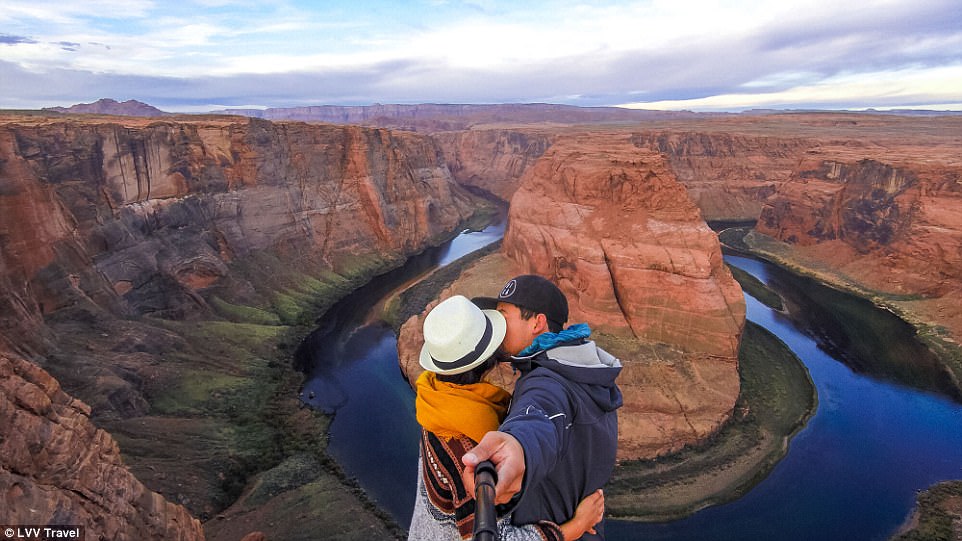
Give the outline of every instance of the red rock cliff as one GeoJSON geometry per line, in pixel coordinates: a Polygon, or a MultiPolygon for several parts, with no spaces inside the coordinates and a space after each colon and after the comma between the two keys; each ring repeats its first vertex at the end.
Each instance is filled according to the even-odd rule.
{"type": "MultiPolygon", "coordinates": [[[[55,120],[33,117],[0,123],[0,350],[9,350],[49,371],[66,390],[90,405],[92,419],[117,437],[132,470],[150,487],[207,519],[230,503],[224,484],[282,450],[279,427],[288,421],[312,428],[317,422],[292,415],[272,419],[271,408],[296,410],[296,400],[284,368],[266,362],[278,352],[257,350],[258,345],[282,333],[286,324],[310,322],[332,301],[372,275],[439,241],[474,211],[474,200],[453,181],[433,141],[420,135],[362,128],[217,118],[152,121],[131,118],[55,120]],[[239,400],[246,414],[237,415],[239,400]]],[[[24,507],[12,485],[3,484],[8,506],[24,507]]]]}
{"type": "Polygon", "coordinates": [[[723,263],[719,242],[660,154],[640,149],[623,136],[591,136],[560,138],[526,174],[512,200],[503,252],[525,271],[548,277],[558,283],[569,299],[571,322],[585,321],[600,329],[607,327],[628,329],[639,342],[666,345],[666,353],[623,359],[625,368],[619,382],[625,395],[625,407],[621,416],[620,455],[626,458],[651,457],[707,437],[729,418],[739,391],[737,352],[746,314],[742,291],[723,263]]]}
{"type": "MultiPolygon", "coordinates": [[[[626,403],[620,415],[619,458],[652,458],[711,436],[730,416],[739,392],[737,352],[746,312],[741,290],[723,263],[719,242],[660,154],[633,145],[630,134],[595,133],[557,137],[539,160],[526,169],[512,198],[502,254],[472,267],[440,296],[492,294],[513,273],[536,273],[556,281],[568,296],[571,313],[569,323],[587,321],[601,341],[612,341],[625,366],[619,381],[626,403]]],[[[411,382],[422,371],[417,364],[422,316],[413,317],[402,326],[398,341],[400,363],[411,382]]],[[[495,383],[505,383],[504,374],[497,375],[495,383]]]]}
{"type": "Polygon", "coordinates": [[[962,285],[962,224],[956,210],[962,206],[962,167],[932,164],[896,165],[870,159],[847,163],[833,160],[813,161],[791,181],[782,186],[763,211],[757,228],[761,232],[783,241],[801,246],[832,245],[839,253],[838,264],[845,265],[845,258],[854,256],[862,264],[885,268],[887,272],[864,274],[861,278],[886,291],[938,296],[962,285]]]}
{"type": "Polygon", "coordinates": [[[336,269],[365,254],[411,254],[453,227],[469,213],[465,197],[452,182],[432,143],[422,137],[370,129],[247,121],[241,122],[168,122],[133,127],[107,123],[0,126],[0,183],[0,228],[5,274],[29,290],[22,300],[49,313],[82,297],[115,312],[181,315],[196,308],[196,292],[216,285],[225,278],[229,262],[258,252],[299,253],[336,269]],[[158,299],[161,288],[167,300],[158,299]]]}
{"type": "Polygon", "coordinates": [[[636,148],[620,137],[590,137],[560,139],[525,176],[512,200],[503,251],[525,269],[556,280],[569,295],[572,319],[630,328],[635,335],[646,340],[675,344],[687,350],[734,358],[745,315],[741,292],[724,265],[717,236],[710,230],[661,155],[636,148]]]}
{"type": "Polygon", "coordinates": [[[61,525],[84,526],[87,539],[141,540],[154,539],[186,541],[205,539],[200,523],[181,506],[170,503],[158,494],[147,489],[131,474],[122,461],[117,444],[106,432],[95,427],[89,419],[90,408],[62,391],[56,380],[34,364],[19,358],[0,353],[0,425],[3,435],[0,443],[0,521],[7,525],[61,525]]]}
{"type": "Polygon", "coordinates": [[[526,170],[542,156],[550,145],[551,139],[549,134],[537,131],[513,130],[472,130],[459,132],[439,133],[433,136],[438,142],[448,166],[456,180],[463,185],[477,187],[489,192],[505,201],[509,201],[517,188],[519,180],[526,170]]]}
{"type": "Polygon", "coordinates": [[[788,257],[809,268],[821,269],[823,278],[878,295],[912,321],[947,330],[946,339],[957,344],[962,340],[962,217],[962,162],[957,148],[948,152],[940,151],[938,145],[919,147],[908,140],[881,150],[872,143],[860,145],[840,159],[813,158],[804,162],[791,180],[783,184],[763,209],[757,228],[759,232],[789,244],[794,254],[788,257]]]}
{"type": "MultiPolygon", "coordinates": [[[[636,146],[664,154],[674,175],[685,187],[706,220],[753,220],[757,218],[764,203],[780,184],[791,177],[798,160],[817,143],[809,139],[795,136],[789,132],[773,134],[737,133],[744,127],[726,125],[716,126],[706,121],[705,125],[697,124],[655,128],[639,131],[633,126],[624,130],[632,130],[631,142],[636,146]],[[735,129],[735,133],[725,132],[724,128],[735,129]]],[[[460,183],[484,189],[507,201],[518,187],[518,183],[524,173],[546,150],[554,139],[571,128],[507,128],[501,129],[484,129],[434,134],[444,152],[445,159],[454,176],[460,183]]]]}
{"type": "MultiPolygon", "coordinates": [[[[812,157],[845,162],[872,156],[888,147],[900,153],[910,151],[920,156],[941,155],[950,151],[951,121],[827,113],[823,114],[744,115],[712,117],[700,116],[685,120],[654,119],[618,128],[630,133],[633,145],[664,154],[675,176],[685,187],[706,220],[756,220],[769,199],[782,184],[798,176],[812,157]],[[858,148],[871,149],[869,155],[858,156],[858,148]]],[[[555,138],[571,131],[571,126],[516,126],[510,127],[479,127],[465,132],[434,133],[444,151],[445,158],[459,182],[481,187],[508,201],[525,170],[536,162],[555,138]]],[[[598,127],[596,132],[603,133],[614,128],[598,127]]]]}
{"type": "Polygon", "coordinates": [[[679,181],[687,188],[689,195],[700,209],[706,220],[755,220],[765,202],[780,184],[789,178],[801,156],[814,145],[813,141],[787,133],[772,135],[716,132],[703,129],[703,131],[667,130],[638,132],[632,137],[633,144],[662,153],[668,158],[671,169],[679,181]]]}

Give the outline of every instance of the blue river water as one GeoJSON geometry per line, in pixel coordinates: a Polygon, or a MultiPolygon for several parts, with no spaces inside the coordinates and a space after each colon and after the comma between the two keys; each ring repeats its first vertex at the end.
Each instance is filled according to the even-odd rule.
{"type": "MultiPolygon", "coordinates": [[[[788,453],[762,482],[738,500],[702,510],[687,518],[667,523],[639,523],[608,520],[608,540],[881,540],[888,539],[909,516],[917,492],[945,479],[962,479],[962,406],[952,390],[941,384],[938,368],[914,339],[910,329],[888,313],[865,304],[837,310],[833,306],[861,300],[841,301],[821,290],[763,262],[727,254],[726,261],[756,276],[785,297],[795,318],[773,310],[747,296],[748,319],[768,329],[789,346],[808,368],[819,394],[819,407],[804,429],[792,439],[788,453]],[[900,366],[917,362],[924,367],[920,372],[900,373],[900,366]],[[873,356],[890,357],[879,370],[873,356]],[[863,315],[871,323],[860,324],[863,315]]],[[[303,390],[306,403],[334,414],[328,450],[350,476],[404,527],[408,525],[415,495],[418,426],[414,417],[414,394],[399,371],[394,332],[382,323],[364,324],[359,317],[346,317],[333,336],[330,327],[307,341],[314,364],[303,390]]],[[[455,249],[444,248],[428,256],[427,266],[444,264],[501,237],[503,224],[480,232],[461,235],[455,249]]],[[[362,313],[390,288],[392,280],[379,280],[379,286],[342,302],[344,313],[362,313]]]]}
{"type": "Polygon", "coordinates": [[[396,337],[393,330],[384,322],[364,323],[368,310],[396,287],[414,277],[451,263],[468,254],[498,241],[503,237],[506,224],[504,215],[480,231],[465,231],[447,243],[411,259],[405,267],[381,277],[340,302],[326,314],[321,326],[304,341],[310,357],[308,375],[301,392],[303,400],[314,408],[334,414],[329,431],[328,451],[349,476],[356,478],[367,494],[406,528],[413,510],[416,486],[419,426],[414,416],[414,393],[399,369],[396,337]]]}
{"type": "MultiPolygon", "coordinates": [[[[819,397],[818,409],[805,428],[792,439],[788,454],[763,481],[742,498],[728,504],[705,509],[685,519],[657,524],[614,522],[608,526],[609,539],[720,540],[886,540],[894,534],[913,509],[916,493],[944,479],[962,479],[962,406],[948,397],[879,378],[876,374],[859,373],[826,351],[836,349],[825,338],[747,296],[748,319],[766,328],[786,343],[808,368],[819,397]]],[[[775,270],[768,264],[742,257],[726,256],[726,261],[772,286],[775,270]]],[[[891,340],[890,336],[865,335],[856,338],[863,340],[891,340]]],[[[893,317],[884,312],[875,316],[893,317]]]]}

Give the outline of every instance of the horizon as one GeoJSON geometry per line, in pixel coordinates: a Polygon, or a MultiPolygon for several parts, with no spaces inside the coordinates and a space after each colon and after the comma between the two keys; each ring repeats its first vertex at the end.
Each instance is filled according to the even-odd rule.
{"type": "Polygon", "coordinates": [[[464,106],[487,107],[514,106],[556,106],[586,109],[621,109],[627,111],[659,113],[685,113],[695,115],[731,115],[754,114],[829,114],[833,113],[910,115],[915,114],[952,115],[962,115],[962,110],[947,109],[913,108],[900,108],[896,107],[880,109],[870,107],[861,109],[823,109],[809,108],[801,109],[755,108],[736,111],[694,111],[687,109],[645,109],[615,105],[611,106],[583,106],[542,102],[508,103],[447,103],[433,102],[411,103],[376,103],[357,105],[318,104],[286,107],[282,106],[276,107],[230,107],[222,109],[189,112],[177,111],[166,111],[135,98],[122,100],[106,97],[90,102],[73,104],[69,106],[54,106],[31,109],[11,109],[0,107],[0,112],[62,112],[70,113],[69,108],[89,106],[107,102],[121,106],[130,102],[155,109],[164,114],[179,115],[231,114],[235,112],[242,113],[253,111],[263,112],[292,110],[304,108],[337,108],[410,107],[424,106],[459,107],[464,106]]]}
{"type": "Polygon", "coordinates": [[[962,111],[962,5],[955,0],[870,0],[853,9],[826,0],[785,2],[777,5],[754,0],[727,3],[705,0],[672,3],[656,0],[584,4],[573,1],[518,4],[491,0],[466,1],[424,0],[398,3],[376,0],[315,4],[294,0],[265,6],[250,2],[199,0],[169,5],[149,0],[96,0],[69,3],[11,0],[0,15],[0,109],[30,110],[95,102],[100,99],[135,100],[171,113],[200,113],[228,109],[437,104],[545,104],[695,112],[744,112],[754,110],[870,111],[962,111]]]}

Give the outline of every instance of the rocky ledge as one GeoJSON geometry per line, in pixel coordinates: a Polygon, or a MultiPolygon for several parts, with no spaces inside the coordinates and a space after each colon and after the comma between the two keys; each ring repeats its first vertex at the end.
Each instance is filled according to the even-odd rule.
{"type": "Polygon", "coordinates": [[[128,540],[157,539],[192,541],[205,539],[200,522],[181,506],[169,502],[160,495],[148,489],[126,468],[116,441],[105,431],[96,427],[90,420],[90,407],[62,391],[57,381],[36,365],[15,356],[0,354],[0,425],[4,428],[0,446],[3,461],[0,465],[0,497],[4,503],[3,517],[6,524],[31,525],[63,525],[82,526],[90,535],[105,539],[128,540]]]}

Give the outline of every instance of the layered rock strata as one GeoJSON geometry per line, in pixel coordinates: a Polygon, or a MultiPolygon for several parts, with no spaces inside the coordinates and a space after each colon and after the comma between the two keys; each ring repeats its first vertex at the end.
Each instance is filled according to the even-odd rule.
{"type": "MultiPolygon", "coordinates": [[[[664,154],[675,177],[685,188],[707,221],[755,221],[778,187],[801,177],[811,167],[813,159],[851,163],[868,158],[889,164],[893,159],[903,162],[923,163],[931,159],[941,160],[954,152],[952,135],[958,121],[949,117],[935,119],[864,115],[845,113],[833,114],[810,114],[695,116],[686,120],[655,119],[619,127],[622,132],[631,132],[631,142],[636,146],[664,154]]],[[[459,181],[487,190],[508,201],[522,175],[556,138],[579,128],[558,125],[530,126],[478,127],[468,131],[434,134],[444,152],[446,160],[459,181]]],[[[614,127],[597,127],[597,133],[611,133],[614,127]]]]}
{"type": "Polygon", "coordinates": [[[631,139],[635,145],[662,153],[668,158],[672,172],[685,187],[706,220],[748,221],[756,219],[766,201],[782,183],[790,178],[800,157],[816,144],[813,140],[793,136],[788,133],[775,136],[744,133],[715,133],[711,131],[661,130],[637,132],[631,139]]]}
{"type": "Polygon", "coordinates": [[[848,268],[874,287],[894,293],[941,296],[962,285],[962,216],[957,212],[962,206],[962,166],[926,164],[922,166],[900,166],[872,159],[858,161],[814,160],[790,182],[783,185],[762,211],[757,230],[779,240],[801,247],[819,247],[810,251],[821,253],[843,269],[848,268]],[[867,272],[871,266],[886,272],[867,272]]]}
{"type": "Polygon", "coordinates": [[[435,134],[433,138],[437,141],[444,155],[444,159],[456,180],[463,185],[482,189],[505,201],[510,201],[524,172],[543,155],[551,143],[552,135],[547,132],[531,130],[498,130],[470,130],[435,134]]]}
{"type": "MultiPolygon", "coordinates": [[[[639,148],[660,153],[667,157],[669,166],[678,181],[682,183],[706,220],[748,221],[757,219],[765,202],[781,184],[791,178],[797,164],[807,151],[818,146],[815,140],[784,134],[777,136],[717,131],[701,125],[702,131],[694,131],[690,128],[659,128],[639,131],[634,127],[624,129],[631,132],[631,143],[639,148]]],[[[431,136],[438,141],[450,169],[458,182],[487,191],[506,201],[510,200],[523,175],[547,149],[555,138],[561,137],[572,128],[515,127],[480,129],[436,133],[431,136]]]]}
{"type": "Polygon", "coordinates": [[[268,252],[310,268],[349,273],[367,256],[391,254],[396,258],[420,251],[470,214],[466,196],[456,187],[432,143],[422,137],[349,127],[270,124],[264,121],[212,122],[170,122],[136,126],[66,123],[0,127],[0,236],[5,278],[13,285],[5,297],[10,307],[22,313],[21,325],[37,324],[39,314],[48,314],[84,302],[117,315],[145,314],[182,318],[207,310],[205,293],[227,284],[225,295],[254,297],[251,284],[237,284],[228,267],[252,256],[268,252]]]}
{"type": "MultiPolygon", "coordinates": [[[[225,264],[261,250],[305,250],[331,265],[348,256],[364,253],[413,253],[467,216],[463,198],[452,204],[460,196],[429,140],[376,130],[299,124],[275,125],[261,120],[241,123],[158,123],[136,128],[107,124],[6,127],[0,134],[4,187],[0,228],[9,240],[4,245],[9,270],[34,280],[38,271],[63,258],[61,243],[75,246],[88,260],[72,266],[87,267],[93,260],[109,287],[104,293],[139,313],[154,311],[128,294],[161,275],[187,292],[209,287],[225,275],[225,264]],[[191,253],[178,254],[174,241],[189,241],[191,253]]],[[[51,299],[50,311],[62,301],[51,299]]],[[[55,296],[60,287],[48,287],[55,296]]]]}
{"type": "MultiPolygon", "coordinates": [[[[502,249],[512,271],[539,274],[557,282],[568,297],[571,313],[570,322],[587,321],[600,333],[618,337],[612,347],[624,355],[625,368],[618,381],[626,397],[620,421],[619,450],[620,458],[651,458],[709,437],[731,415],[739,390],[737,351],[746,312],[741,290],[723,263],[720,244],[660,154],[637,148],[626,134],[595,134],[557,138],[538,161],[527,170],[511,200],[508,227],[502,249]]],[[[406,324],[399,339],[402,361],[409,359],[409,379],[417,373],[416,363],[410,363],[417,343],[418,322],[416,318],[406,324]]],[[[478,287],[472,280],[459,285],[469,294],[476,294],[478,287]]],[[[484,274],[505,274],[503,270],[484,274]]]]}
{"type": "MultiPolygon", "coordinates": [[[[309,323],[329,304],[375,274],[440,241],[472,213],[477,202],[454,182],[433,141],[422,136],[382,130],[229,118],[174,119],[160,122],[131,118],[68,120],[31,117],[0,124],[0,303],[0,350],[10,351],[47,369],[68,391],[90,405],[93,420],[116,434],[130,466],[146,484],[206,519],[229,503],[238,480],[303,444],[296,433],[324,423],[291,415],[275,418],[276,410],[297,409],[291,371],[273,361],[290,325],[309,323]],[[274,393],[289,393],[287,402],[274,393]]],[[[18,508],[27,503],[11,497],[7,503],[18,508]]]]}
{"type": "Polygon", "coordinates": [[[205,539],[200,522],[181,506],[170,503],[158,494],[149,490],[131,474],[123,462],[116,442],[104,431],[95,427],[89,418],[90,407],[62,391],[57,381],[34,364],[17,357],[0,353],[0,425],[4,430],[0,442],[0,519],[6,525],[59,525],[82,526],[88,539],[142,540],[153,539],[188,541],[205,539]]]}
{"type": "Polygon", "coordinates": [[[620,451],[623,457],[639,458],[660,454],[699,440],[714,432],[731,414],[739,389],[737,354],[746,310],[741,290],[723,263],[719,242],[660,154],[639,149],[622,136],[560,138],[524,177],[512,200],[509,224],[503,244],[504,253],[525,271],[553,279],[569,297],[570,321],[586,321],[598,328],[627,329],[639,342],[666,345],[677,352],[652,357],[623,359],[625,368],[619,382],[625,394],[625,409],[621,418],[620,451]]]}
{"type": "Polygon", "coordinates": [[[893,306],[914,322],[944,329],[946,338],[957,343],[962,337],[962,271],[962,214],[962,157],[957,150],[962,137],[962,122],[954,119],[939,119],[920,126],[907,122],[904,134],[884,132],[823,149],[801,160],[789,180],[781,184],[762,210],[757,227],[758,232],[791,246],[790,262],[819,272],[823,279],[854,288],[893,306]]]}

